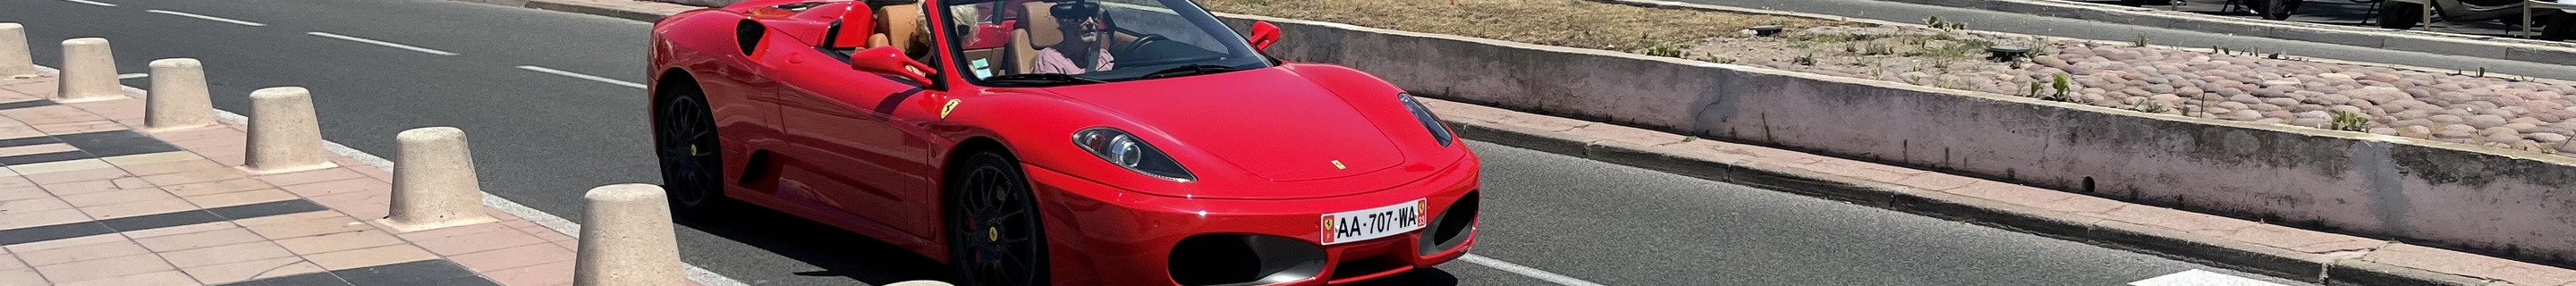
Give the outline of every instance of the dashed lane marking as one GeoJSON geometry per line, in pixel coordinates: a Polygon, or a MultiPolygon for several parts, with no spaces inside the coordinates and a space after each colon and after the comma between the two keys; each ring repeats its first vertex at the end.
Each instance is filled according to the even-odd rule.
{"type": "Polygon", "coordinates": [[[265,24],[255,22],[233,19],[204,15],[182,12],[152,9],[145,12],[153,13],[180,16],[233,24],[258,27],[259,26],[265,26],[265,24]]]}
{"type": "Polygon", "coordinates": [[[2185,271],[2133,282],[2126,284],[2133,286],[2268,286],[2287,286],[2281,284],[2196,269],[2185,271]]]}
{"type": "Polygon", "coordinates": [[[1530,277],[1561,285],[1572,286],[1604,286],[1599,284],[1542,270],[1470,253],[1462,256],[1459,260],[1530,277]]]}
{"type": "Polygon", "coordinates": [[[384,46],[444,56],[453,56],[459,54],[450,52],[407,45],[389,42],[335,34],[323,32],[309,32],[306,34],[317,36],[384,46]]]}
{"type": "Polygon", "coordinates": [[[520,69],[564,76],[587,80],[600,82],[641,89],[646,88],[646,85],[603,77],[530,65],[522,65],[516,67],[520,69]]]}

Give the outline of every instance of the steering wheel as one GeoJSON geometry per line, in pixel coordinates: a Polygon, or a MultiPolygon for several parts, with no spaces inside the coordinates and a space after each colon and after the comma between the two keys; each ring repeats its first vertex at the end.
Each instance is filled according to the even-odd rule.
{"type": "Polygon", "coordinates": [[[1158,41],[1168,41],[1167,37],[1157,34],[1147,34],[1149,35],[1144,35],[1133,41],[1122,50],[1133,51],[1144,46],[1148,43],[1158,41]]]}

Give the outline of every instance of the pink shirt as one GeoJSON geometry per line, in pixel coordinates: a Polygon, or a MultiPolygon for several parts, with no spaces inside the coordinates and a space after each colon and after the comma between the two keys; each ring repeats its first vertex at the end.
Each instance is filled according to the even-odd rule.
{"type": "MultiPolygon", "coordinates": [[[[1053,47],[1039,50],[1033,64],[1033,73],[1047,73],[1080,74],[1084,72],[1082,68],[1076,65],[1074,61],[1053,47]]],[[[1103,71],[1111,69],[1113,59],[1107,51],[1103,50],[1096,58],[1096,63],[1091,70],[1098,71],[1103,71]]]]}

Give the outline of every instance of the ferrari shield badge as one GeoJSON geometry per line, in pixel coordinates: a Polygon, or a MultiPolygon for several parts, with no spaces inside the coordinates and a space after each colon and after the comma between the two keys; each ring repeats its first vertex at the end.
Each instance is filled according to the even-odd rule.
{"type": "Polygon", "coordinates": [[[942,120],[949,115],[953,110],[960,102],[960,100],[955,99],[951,99],[946,102],[939,112],[939,116],[942,120]]]}
{"type": "Polygon", "coordinates": [[[1332,242],[1335,235],[1334,230],[1338,229],[1335,225],[1335,219],[1330,216],[1325,216],[1322,220],[1323,240],[1326,242],[1332,242]]]}
{"type": "Polygon", "coordinates": [[[1331,163],[1338,169],[1347,169],[1346,165],[1341,162],[1337,160],[1332,160],[1331,163]]]}

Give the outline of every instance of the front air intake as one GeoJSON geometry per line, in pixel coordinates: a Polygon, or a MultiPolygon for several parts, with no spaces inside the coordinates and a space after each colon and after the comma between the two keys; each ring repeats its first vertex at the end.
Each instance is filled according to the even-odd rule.
{"type": "Polygon", "coordinates": [[[1312,244],[1284,237],[1235,234],[1207,234],[1186,238],[1175,246],[1167,264],[1174,283],[1191,286],[1236,285],[1265,285],[1303,280],[1317,276],[1323,269],[1326,256],[1322,249],[1312,244]]]}
{"type": "Polygon", "coordinates": [[[1479,204],[1479,192],[1471,191],[1439,214],[1430,223],[1430,227],[1423,232],[1419,240],[1419,255],[1427,256],[1456,248],[1471,237],[1472,227],[1476,220],[1479,204]]]}

